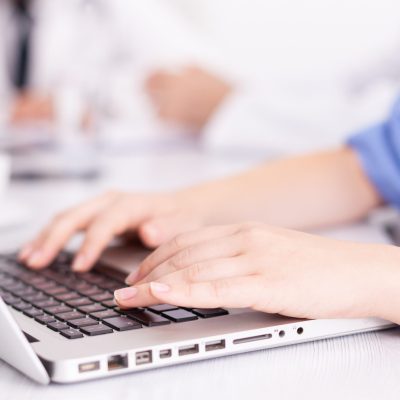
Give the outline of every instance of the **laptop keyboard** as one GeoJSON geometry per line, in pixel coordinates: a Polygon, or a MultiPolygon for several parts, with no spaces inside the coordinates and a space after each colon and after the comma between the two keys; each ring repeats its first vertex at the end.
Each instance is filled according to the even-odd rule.
{"type": "Polygon", "coordinates": [[[91,272],[80,274],[73,273],[70,268],[73,256],[65,252],[60,254],[56,261],[48,268],[40,271],[31,271],[17,261],[16,256],[0,256],[0,295],[6,304],[50,329],[68,339],[78,339],[87,336],[94,336],[108,334],[147,327],[153,327],[227,315],[229,311],[219,308],[215,309],[181,308],[167,304],[162,304],[149,307],[124,310],[120,309],[114,302],[113,295],[114,290],[124,287],[124,274],[99,262],[91,272]]]}

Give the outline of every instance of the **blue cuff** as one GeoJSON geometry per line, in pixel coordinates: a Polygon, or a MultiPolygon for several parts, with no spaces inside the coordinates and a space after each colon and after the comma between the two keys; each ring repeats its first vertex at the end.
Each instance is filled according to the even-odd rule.
{"type": "Polygon", "coordinates": [[[359,133],[349,139],[347,143],[350,147],[356,151],[362,163],[365,172],[383,199],[388,203],[400,209],[400,99],[395,105],[388,121],[377,125],[359,133]]]}

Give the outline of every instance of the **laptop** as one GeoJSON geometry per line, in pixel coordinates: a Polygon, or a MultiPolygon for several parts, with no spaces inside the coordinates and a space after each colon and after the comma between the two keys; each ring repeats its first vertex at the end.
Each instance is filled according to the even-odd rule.
{"type": "Polygon", "coordinates": [[[0,313],[1,339],[0,358],[38,383],[47,384],[51,382],[70,383],[107,377],[177,364],[334,337],[390,328],[395,324],[378,318],[315,320],[296,319],[244,309],[189,309],[166,304],[128,310],[120,310],[113,301],[113,291],[124,286],[127,270],[132,268],[132,258],[117,250],[110,258],[114,265],[109,264],[110,260],[99,262],[91,272],[77,275],[70,270],[72,253],[63,252],[50,267],[42,271],[31,271],[21,265],[13,255],[0,256],[0,313]]]}

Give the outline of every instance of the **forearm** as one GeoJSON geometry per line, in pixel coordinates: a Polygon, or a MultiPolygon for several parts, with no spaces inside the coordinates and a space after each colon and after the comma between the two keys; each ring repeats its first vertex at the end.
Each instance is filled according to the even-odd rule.
{"type": "Polygon", "coordinates": [[[256,220],[276,225],[299,229],[313,228],[355,220],[364,216],[381,202],[381,199],[363,172],[357,157],[352,150],[344,148],[338,150],[282,160],[270,163],[238,176],[206,184],[185,191],[181,193],[197,208],[206,210],[206,223],[216,223],[233,222],[244,220],[256,220]]]}

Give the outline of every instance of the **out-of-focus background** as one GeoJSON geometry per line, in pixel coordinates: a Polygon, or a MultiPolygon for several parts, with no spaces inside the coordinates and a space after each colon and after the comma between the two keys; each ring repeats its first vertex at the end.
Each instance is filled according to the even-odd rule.
{"type": "MultiPolygon", "coordinates": [[[[32,191],[44,187],[54,190],[59,184],[68,199],[70,184],[83,188],[85,196],[109,186],[141,190],[173,187],[232,172],[267,159],[341,145],[348,135],[385,117],[397,92],[400,79],[400,26],[398,19],[400,4],[394,0],[297,0],[168,0],[0,0],[0,173],[4,197],[9,177],[18,203],[30,203],[24,194],[28,184],[32,191]]],[[[48,210],[65,203],[58,198],[49,202],[48,210]]],[[[4,209],[2,219],[11,218],[12,212],[4,209]]]]}
{"type": "MultiPolygon", "coordinates": [[[[55,213],[109,189],[144,191],[170,190],[238,172],[262,162],[301,153],[342,145],[348,136],[386,117],[400,89],[400,0],[0,0],[0,253],[17,250],[37,234],[55,213]]],[[[137,398],[155,399],[254,398],[305,398],[398,399],[398,334],[396,330],[334,339],[149,372],[78,385],[39,387],[0,360],[0,398],[25,400],[137,398]]],[[[334,237],[370,242],[389,241],[382,227],[388,215],[377,215],[371,219],[330,231],[334,237]]],[[[82,238],[78,236],[70,245],[72,251],[82,238]]]]}

